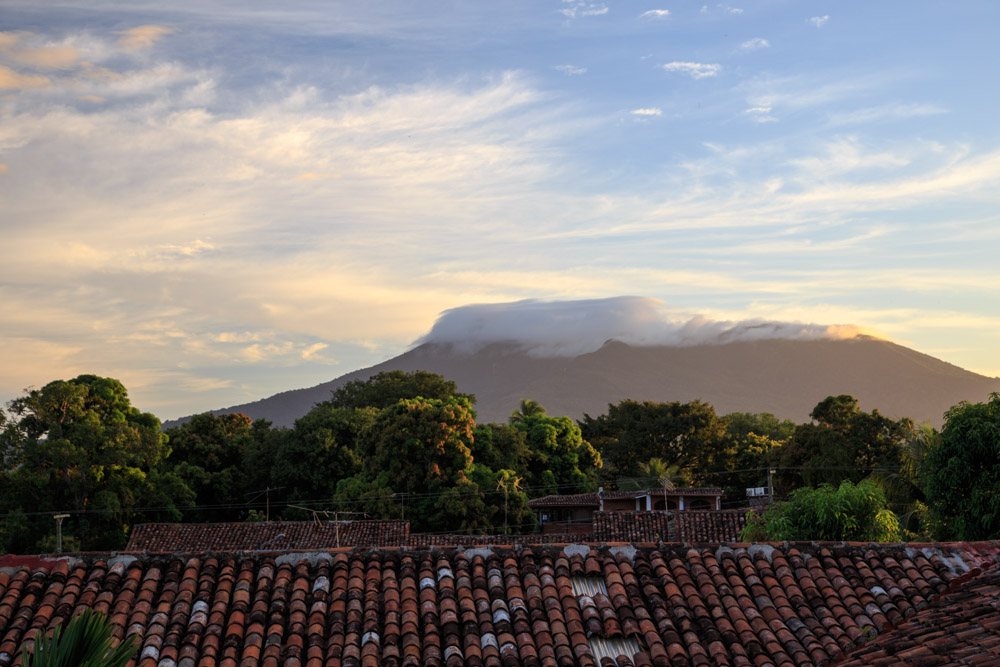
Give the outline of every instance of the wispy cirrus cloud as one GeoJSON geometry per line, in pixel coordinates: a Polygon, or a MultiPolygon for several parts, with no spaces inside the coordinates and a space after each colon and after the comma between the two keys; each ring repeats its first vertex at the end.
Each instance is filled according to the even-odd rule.
{"type": "Polygon", "coordinates": [[[778,119],[771,114],[772,108],[765,106],[761,106],[757,107],[752,107],[744,110],[744,114],[748,115],[753,121],[760,123],[776,122],[778,119]]]}
{"type": "Polygon", "coordinates": [[[830,123],[834,125],[855,125],[892,120],[898,120],[936,115],[948,113],[947,109],[936,105],[911,103],[911,104],[896,103],[881,106],[864,108],[851,111],[834,112],[829,115],[830,123]]]}
{"type": "Polygon", "coordinates": [[[825,15],[821,16],[814,16],[805,20],[813,25],[818,28],[820,28],[829,21],[830,17],[829,15],[825,15]]]}
{"type": "Polygon", "coordinates": [[[770,42],[764,38],[756,37],[746,41],[740,44],[740,49],[744,51],[752,51],[770,47],[770,42]]]}
{"type": "Polygon", "coordinates": [[[608,6],[602,3],[596,3],[579,0],[562,0],[562,2],[569,6],[556,10],[558,13],[569,18],[600,16],[607,14],[609,10],[608,6]]]}
{"type": "Polygon", "coordinates": [[[666,9],[652,9],[644,12],[639,15],[639,18],[643,19],[652,20],[664,19],[670,17],[670,11],[666,9]]]}
{"type": "Polygon", "coordinates": [[[136,51],[148,48],[164,37],[174,32],[174,29],[166,26],[156,25],[144,25],[117,32],[120,37],[117,45],[124,49],[132,51],[136,51]]]}
{"type": "Polygon", "coordinates": [[[647,117],[662,116],[662,109],[655,107],[647,107],[645,108],[641,108],[635,109],[630,112],[633,115],[643,117],[647,117]]]}
{"type": "Polygon", "coordinates": [[[669,72],[676,72],[688,75],[695,79],[707,78],[716,76],[721,70],[721,65],[712,63],[703,63],[679,61],[672,62],[663,64],[659,66],[669,72]]]}
{"type": "Polygon", "coordinates": [[[577,66],[569,64],[563,64],[553,67],[557,70],[568,76],[576,76],[585,74],[587,71],[586,67],[577,66]]]}
{"type": "Polygon", "coordinates": [[[0,90],[24,90],[49,86],[51,81],[48,77],[40,75],[22,74],[4,65],[0,64],[0,90]]]}

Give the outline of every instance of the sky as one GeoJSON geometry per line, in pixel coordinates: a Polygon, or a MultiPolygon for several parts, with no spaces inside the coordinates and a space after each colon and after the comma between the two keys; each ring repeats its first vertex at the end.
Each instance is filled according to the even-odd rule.
{"type": "Polygon", "coordinates": [[[593,2],[576,0],[397,2],[209,0],[0,1],[0,401],[51,381],[89,373],[120,378],[138,408],[168,419],[316,384],[398,355],[428,333],[441,313],[467,305],[647,297],[666,313],[715,321],[763,320],[858,327],[979,373],[1000,377],[1000,90],[995,75],[1000,4],[991,0],[954,2],[762,1],[724,4],[667,0],[593,2]]]}

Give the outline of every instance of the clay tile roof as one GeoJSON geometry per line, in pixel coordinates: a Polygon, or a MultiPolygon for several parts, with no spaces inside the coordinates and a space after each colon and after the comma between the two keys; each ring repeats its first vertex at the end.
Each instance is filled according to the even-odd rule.
{"type": "Polygon", "coordinates": [[[89,554],[60,558],[0,557],[0,667],[17,664],[36,636],[88,606],[109,613],[119,635],[138,634],[137,667],[387,666],[490,667],[549,666],[818,665],[841,659],[850,664],[989,664],[1000,652],[1000,557],[995,543],[940,545],[821,543],[644,546],[622,543],[385,550],[362,548],[302,553],[89,554]],[[596,583],[589,594],[578,589],[579,578],[596,583]]]}
{"type": "Polygon", "coordinates": [[[600,541],[633,542],[651,542],[672,541],[673,535],[672,520],[667,513],[660,511],[604,512],[597,511],[593,515],[593,539],[600,541]]]}
{"type": "MultiPolygon", "coordinates": [[[[649,495],[663,497],[664,491],[662,487],[637,490],[622,491],[620,490],[602,492],[602,497],[606,499],[623,499],[644,497],[649,495]]],[[[715,496],[720,496],[724,495],[724,489],[715,487],[692,487],[688,488],[679,487],[667,491],[667,496],[672,497],[698,495],[715,496]]]]}
{"type": "Polygon", "coordinates": [[[695,543],[714,543],[739,541],[739,532],[745,527],[747,509],[737,509],[735,510],[689,511],[675,512],[674,516],[676,521],[676,540],[680,542],[695,543]]]}
{"type": "Polygon", "coordinates": [[[181,552],[279,550],[308,550],[355,546],[386,546],[406,544],[409,537],[409,522],[402,520],[360,520],[362,521],[296,522],[291,521],[190,524],[166,523],[139,524],[133,527],[126,551],[160,551],[181,552]]]}
{"type": "Polygon", "coordinates": [[[599,502],[598,493],[588,493],[564,495],[551,495],[529,500],[528,505],[532,508],[540,507],[563,506],[588,506],[599,507],[599,502]]]}
{"type": "Polygon", "coordinates": [[[1000,571],[994,570],[963,584],[958,584],[955,591],[941,597],[915,613],[896,627],[880,635],[871,635],[864,644],[853,650],[841,664],[847,667],[872,664],[885,665],[961,665],[1000,664],[1000,571]]]}

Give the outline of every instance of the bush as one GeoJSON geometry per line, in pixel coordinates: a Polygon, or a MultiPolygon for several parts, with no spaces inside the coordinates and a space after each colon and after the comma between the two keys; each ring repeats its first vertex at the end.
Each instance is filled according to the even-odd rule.
{"type": "Polygon", "coordinates": [[[23,660],[24,667],[124,667],[138,648],[138,644],[133,636],[114,647],[114,629],[107,617],[91,609],[87,609],[81,614],[73,618],[64,626],[57,626],[50,635],[39,635],[32,651],[24,653],[23,660]]]}
{"type": "Polygon", "coordinates": [[[901,540],[901,533],[898,519],[887,507],[885,495],[877,485],[866,479],[856,485],[846,479],[836,490],[826,483],[814,489],[806,487],[792,492],[788,501],[771,506],[762,516],[752,513],[748,517],[747,527],[741,532],[741,539],[747,541],[821,540],[837,541],[842,540],[888,542],[901,540]]]}

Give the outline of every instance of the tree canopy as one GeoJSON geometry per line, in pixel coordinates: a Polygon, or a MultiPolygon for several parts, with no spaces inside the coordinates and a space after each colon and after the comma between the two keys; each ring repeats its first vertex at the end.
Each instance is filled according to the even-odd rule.
{"type": "Polygon", "coordinates": [[[921,468],[921,475],[928,500],[938,521],[938,539],[983,540],[1000,538],[1000,394],[992,393],[986,403],[960,403],[947,411],[939,439],[929,447],[921,468]]]}
{"type": "Polygon", "coordinates": [[[382,409],[395,405],[399,400],[418,398],[445,400],[453,397],[466,399],[471,406],[476,403],[475,395],[458,392],[457,384],[435,373],[421,370],[407,372],[401,370],[381,371],[367,380],[354,380],[334,391],[330,400],[326,402],[332,407],[349,409],[367,407],[382,409]]]}
{"type": "Polygon", "coordinates": [[[2,439],[2,496],[9,513],[0,536],[7,550],[40,550],[52,542],[44,540],[56,531],[54,522],[25,519],[26,512],[66,512],[72,514],[63,529],[80,540],[84,549],[119,548],[123,546],[129,525],[142,507],[157,507],[161,517],[179,518],[177,507],[192,503],[194,495],[176,474],[158,469],[170,451],[158,419],[131,406],[125,387],[118,380],[83,374],[69,381],[54,381],[8,404],[13,420],[6,423],[2,439]]]}
{"type": "Polygon", "coordinates": [[[712,406],[701,401],[660,403],[645,401],[624,400],[616,405],[609,405],[607,413],[596,418],[586,415],[580,424],[583,437],[596,446],[608,467],[607,476],[625,478],[640,476],[640,463],[658,458],[669,464],[697,471],[712,470],[723,454],[723,427],[712,406]]]}
{"type": "Polygon", "coordinates": [[[777,461],[780,471],[776,478],[779,496],[801,486],[813,486],[823,483],[835,485],[846,479],[856,483],[880,468],[899,469],[902,444],[913,435],[913,422],[906,418],[894,420],[883,415],[876,409],[871,412],[862,411],[853,395],[839,395],[826,397],[811,412],[813,423],[802,424],[797,427],[789,442],[781,448],[777,461]]]}

